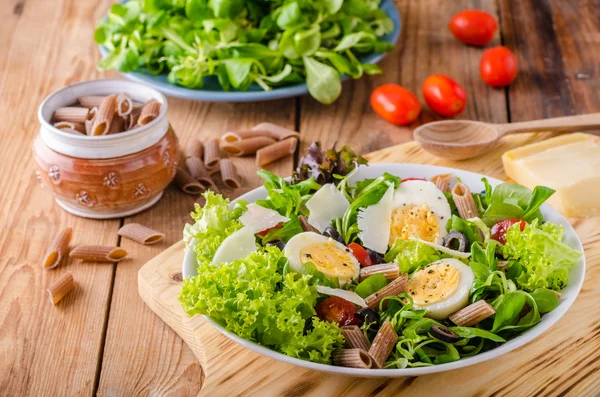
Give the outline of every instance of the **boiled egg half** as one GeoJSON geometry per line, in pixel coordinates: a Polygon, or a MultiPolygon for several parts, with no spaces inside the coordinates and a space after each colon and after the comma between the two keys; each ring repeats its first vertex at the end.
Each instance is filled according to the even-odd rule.
{"type": "Polygon", "coordinates": [[[413,309],[425,309],[427,317],[438,320],[446,319],[450,315],[461,309],[467,305],[470,291],[474,280],[474,274],[470,267],[456,259],[447,258],[432,263],[413,274],[407,285],[407,291],[414,301],[413,309]]]}
{"type": "Polygon", "coordinates": [[[357,278],[360,270],[360,266],[358,261],[344,245],[328,237],[312,232],[303,232],[292,237],[285,246],[284,253],[288,260],[291,268],[300,273],[303,264],[310,262],[329,279],[338,278],[341,285],[357,278]]]}
{"type": "Polygon", "coordinates": [[[450,206],[443,192],[436,187],[434,183],[422,180],[410,180],[401,182],[393,197],[389,241],[391,247],[397,239],[407,240],[414,238],[434,243],[441,244],[447,233],[446,225],[451,216],[450,206]]]}

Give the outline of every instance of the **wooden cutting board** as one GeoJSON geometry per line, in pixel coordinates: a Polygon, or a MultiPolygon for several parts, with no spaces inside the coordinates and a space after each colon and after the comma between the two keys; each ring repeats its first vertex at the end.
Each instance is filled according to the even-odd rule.
{"type": "MultiPolygon", "coordinates": [[[[320,373],[270,359],[246,349],[223,336],[199,316],[189,318],[183,311],[177,298],[182,284],[181,268],[184,247],[183,242],[177,243],[150,261],[138,273],[139,295],[156,314],[179,334],[195,353],[203,370],[203,383],[201,395],[210,396],[370,396],[427,395],[441,393],[445,396],[555,395],[561,392],[574,396],[597,395],[600,391],[600,306],[598,302],[600,287],[600,218],[570,220],[582,241],[586,252],[587,270],[584,286],[575,303],[565,316],[545,334],[529,344],[498,359],[461,369],[432,375],[394,379],[364,379],[320,373]]],[[[366,155],[371,162],[402,162],[440,165],[464,169],[506,180],[500,157],[506,150],[545,138],[546,134],[522,134],[503,139],[496,149],[486,156],[466,161],[446,161],[425,153],[414,141],[366,155]]]]}

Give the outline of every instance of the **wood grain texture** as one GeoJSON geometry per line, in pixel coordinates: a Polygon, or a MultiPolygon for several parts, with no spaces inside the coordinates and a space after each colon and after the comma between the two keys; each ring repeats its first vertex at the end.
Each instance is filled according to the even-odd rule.
{"type": "MultiPolygon", "coordinates": [[[[411,140],[413,129],[421,123],[442,119],[428,108],[422,97],[421,86],[426,77],[434,73],[445,74],[452,77],[464,87],[468,96],[467,107],[463,113],[455,118],[472,119],[487,122],[502,123],[508,120],[504,90],[492,89],[481,81],[477,72],[482,49],[467,46],[455,39],[446,27],[452,16],[457,12],[466,8],[479,8],[498,16],[496,2],[491,0],[442,1],[432,0],[395,0],[402,18],[402,33],[395,50],[382,61],[381,67],[386,73],[376,76],[364,76],[360,80],[344,82],[341,97],[332,105],[325,107],[306,95],[301,100],[301,119],[300,128],[303,138],[301,154],[313,140],[320,140],[326,148],[337,142],[341,145],[349,143],[359,153],[366,153],[411,140]],[[386,122],[374,113],[369,103],[371,91],[378,86],[387,83],[396,83],[410,90],[418,96],[423,106],[421,116],[413,125],[399,127],[386,122]]],[[[490,45],[500,43],[499,34],[490,45]]]]}
{"type": "MultiPolygon", "coordinates": [[[[560,321],[536,340],[498,359],[454,371],[424,376],[398,379],[361,379],[320,373],[296,367],[263,357],[240,346],[220,334],[199,316],[189,318],[183,312],[177,299],[182,284],[171,276],[179,271],[183,257],[183,243],[177,243],[144,266],[139,273],[139,293],[143,300],[190,345],[205,372],[201,395],[212,396],[282,395],[289,396],[429,396],[432,390],[443,390],[444,396],[552,396],[557,395],[582,396],[594,396],[600,393],[600,327],[597,323],[600,311],[597,301],[600,282],[600,220],[596,218],[570,220],[583,243],[587,264],[584,286],[574,305],[560,321]]],[[[371,162],[398,162],[432,164],[460,168],[485,174],[497,178],[506,179],[499,156],[505,151],[544,138],[545,134],[523,134],[506,138],[489,156],[465,161],[445,161],[427,154],[415,143],[408,143],[367,155],[371,162]]]]}

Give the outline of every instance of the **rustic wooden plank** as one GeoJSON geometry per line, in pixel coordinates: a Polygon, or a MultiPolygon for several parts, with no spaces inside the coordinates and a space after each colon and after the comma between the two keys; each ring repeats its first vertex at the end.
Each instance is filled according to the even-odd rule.
{"type": "MultiPolygon", "coordinates": [[[[138,271],[144,263],[181,238],[184,224],[192,221],[188,214],[193,210],[194,202],[202,199],[185,195],[171,186],[157,206],[151,210],[125,220],[126,223],[137,222],[167,233],[165,241],[155,246],[146,247],[125,239],[121,240],[121,246],[127,249],[134,259],[117,267],[100,382],[98,394],[107,396],[118,395],[144,395],[149,393],[185,395],[195,396],[200,390],[204,375],[201,367],[189,347],[161,320],[142,302],[137,293],[138,271]]],[[[220,136],[224,132],[249,128],[262,121],[268,120],[293,129],[295,121],[295,100],[290,100],[257,104],[222,104],[194,102],[169,98],[169,117],[183,147],[193,137],[201,139],[220,136]],[[272,112],[273,105],[277,107],[277,112],[272,112]]],[[[245,181],[245,189],[258,186],[259,182],[253,157],[247,158],[235,158],[234,162],[245,181]]],[[[283,176],[291,174],[294,160],[290,157],[266,168],[283,176]]]]}
{"type": "Polygon", "coordinates": [[[97,77],[92,61],[86,57],[90,44],[86,38],[91,37],[96,4],[92,2],[64,1],[62,5],[42,0],[27,0],[27,2],[2,2],[0,14],[14,13],[0,29],[2,52],[0,63],[0,106],[3,121],[2,140],[0,149],[0,258],[0,396],[92,395],[103,338],[103,330],[113,276],[113,266],[69,261],[55,270],[43,271],[40,263],[55,233],[69,224],[74,230],[73,244],[115,244],[119,221],[91,221],[66,214],[37,183],[33,173],[31,144],[38,131],[37,106],[46,95],[76,80],[97,77]],[[73,273],[77,285],[75,290],[54,308],[49,301],[46,288],[68,270],[73,273]],[[14,19],[21,13],[17,24],[14,19]]]}
{"type": "MultiPolygon", "coordinates": [[[[451,17],[457,12],[466,8],[476,8],[483,9],[497,16],[496,2],[492,0],[445,1],[431,0],[412,1],[408,0],[396,0],[402,19],[402,35],[394,51],[387,56],[381,64],[384,75],[364,77],[357,81],[348,81],[343,84],[342,96],[333,105],[325,106],[308,97],[302,97],[301,130],[304,138],[302,149],[315,140],[321,140],[325,147],[337,142],[341,144],[349,143],[358,153],[366,153],[411,140],[413,130],[417,125],[441,118],[429,110],[422,97],[421,84],[428,75],[436,73],[446,74],[454,78],[465,88],[468,98],[466,110],[456,118],[471,119],[499,123],[507,121],[506,103],[504,90],[493,89],[484,84],[479,77],[479,61],[483,50],[467,46],[455,39],[446,27],[451,17]],[[421,99],[423,110],[418,120],[410,126],[400,127],[388,123],[376,115],[370,107],[369,98],[373,88],[386,83],[397,83],[414,92],[421,99]]],[[[493,44],[499,44],[499,35],[495,36],[493,44]]]]}

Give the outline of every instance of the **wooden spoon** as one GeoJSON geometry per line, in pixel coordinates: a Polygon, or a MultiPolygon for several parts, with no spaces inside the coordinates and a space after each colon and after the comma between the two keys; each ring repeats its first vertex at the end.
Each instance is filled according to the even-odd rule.
{"type": "Polygon", "coordinates": [[[472,158],[482,154],[490,149],[504,136],[511,133],[528,132],[570,132],[600,129],[600,113],[587,114],[522,122],[501,124],[496,124],[465,120],[449,120],[427,123],[417,128],[414,132],[414,139],[427,151],[437,156],[453,160],[460,160],[472,158]]]}

